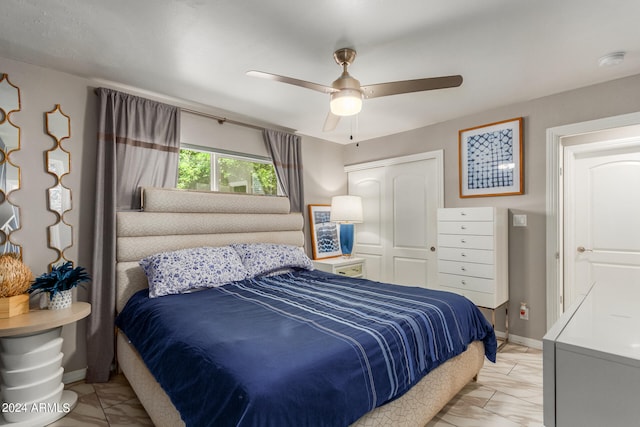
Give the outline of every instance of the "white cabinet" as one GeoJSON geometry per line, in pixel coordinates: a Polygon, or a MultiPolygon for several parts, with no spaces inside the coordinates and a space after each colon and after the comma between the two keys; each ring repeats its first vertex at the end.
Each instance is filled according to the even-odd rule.
{"type": "Polygon", "coordinates": [[[313,261],[314,267],[318,270],[350,277],[365,278],[366,274],[365,266],[365,262],[364,258],[352,257],[347,258],[337,257],[335,258],[330,258],[313,261]]]}
{"type": "Polygon", "coordinates": [[[438,283],[439,289],[462,294],[479,306],[495,310],[509,300],[508,287],[508,213],[506,208],[484,207],[475,208],[440,208],[437,213],[438,233],[438,283]]]}
{"type": "Polygon", "coordinates": [[[544,426],[549,427],[564,427],[637,426],[640,419],[640,327],[640,286],[633,282],[604,281],[596,283],[584,297],[576,300],[547,333],[543,339],[543,378],[544,426]]]}

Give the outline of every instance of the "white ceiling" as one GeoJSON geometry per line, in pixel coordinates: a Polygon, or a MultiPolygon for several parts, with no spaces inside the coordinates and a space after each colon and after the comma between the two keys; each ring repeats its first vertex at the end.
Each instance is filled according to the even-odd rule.
{"type": "Polygon", "coordinates": [[[0,16],[0,56],[59,70],[100,81],[114,82],[224,110],[227,117],[292,129],[301,134],[347,144],[351,133],[359,141],[412,129],[489,109],[640,73],[640,0],[203,0],[2,0],[0,16]],[[465,82],[457,88],[365,100],[362,112],[355,118],[343,118],[335,132],[321,132],[328,109],[328,95],[277,82],[246,76],[244,72],[254,69],[329,85],[341,72],[331,55],[340,47],[354,47],[359,54],[349,72],[363,84],[460,74],[465,82]],[[600,69],[597,58],[613,51],[627,51],[624,64],[600,69]]]}

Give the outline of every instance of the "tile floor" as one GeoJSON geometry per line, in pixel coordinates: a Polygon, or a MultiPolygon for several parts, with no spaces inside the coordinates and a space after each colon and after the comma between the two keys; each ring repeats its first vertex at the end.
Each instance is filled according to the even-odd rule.
{"type": "Polygon", "coordinates": [[[543,427],[542,360],[542,351],[508,343],[498,352],[496,365],[486,361],[479,374],[477,382],[470,383],[455,397],[448,404],[426,427],[543,427]]]}
{"type": "MultiPolygon", "coordinates": [[[[542,426],[543,419],[542,400],[542,351],[512,344],[508,344],[499,351],[496,365],[486,361],[481,371],[477,382],[469,383],[426,427],[495,427],[542,426]]],[[[77,407],[64,418],[50,425],[52,427],[100,426],[114,427],[119,426],[149,426],[153,425],[123,375],[117,375],[108,383],[91,385],[80,382],[68,385],[67,388],[76,391],[79,397],[77,407]]]]}

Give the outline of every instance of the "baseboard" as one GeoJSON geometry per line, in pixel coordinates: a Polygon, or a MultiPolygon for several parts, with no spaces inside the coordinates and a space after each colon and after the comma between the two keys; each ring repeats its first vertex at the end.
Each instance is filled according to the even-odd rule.
{"type": "MultiPolygon", "coordinates": [[[[542,350],[543,346],[542,341],[529,338],[515,335],[509,333],[509,342],[512,343],[521,345],[536,349],[542,350]]],[[[496,337],[504,338],[504,333],[496,333],[496,337]]]]}
{"type": "Polygon", "coordinates": [[[64,384],[68,384],[84,380],[86,378],[87,368],[83,368],[78,370],[67,372],[63,374],[62,381],[64,384]]]}

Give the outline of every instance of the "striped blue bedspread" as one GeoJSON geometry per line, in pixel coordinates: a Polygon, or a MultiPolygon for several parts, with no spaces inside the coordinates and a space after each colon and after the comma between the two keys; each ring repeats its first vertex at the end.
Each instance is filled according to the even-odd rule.
{"type": "Polygon", "coordinates": [[[463,352],[473,340],[483,340],[487,358],[495,362],[496,340],[492,326],[471,302],[457,294],[342,277],[317,271],[297,271],[292,273],[242,281],[199,292],[149,299],[147,290],[135,294],[117,319],[117,324],[139,352],[147,366],[169,396],[188,426],[347,426],[369,411],[402,395],[431,370],[450,358],[463,352]]]}

